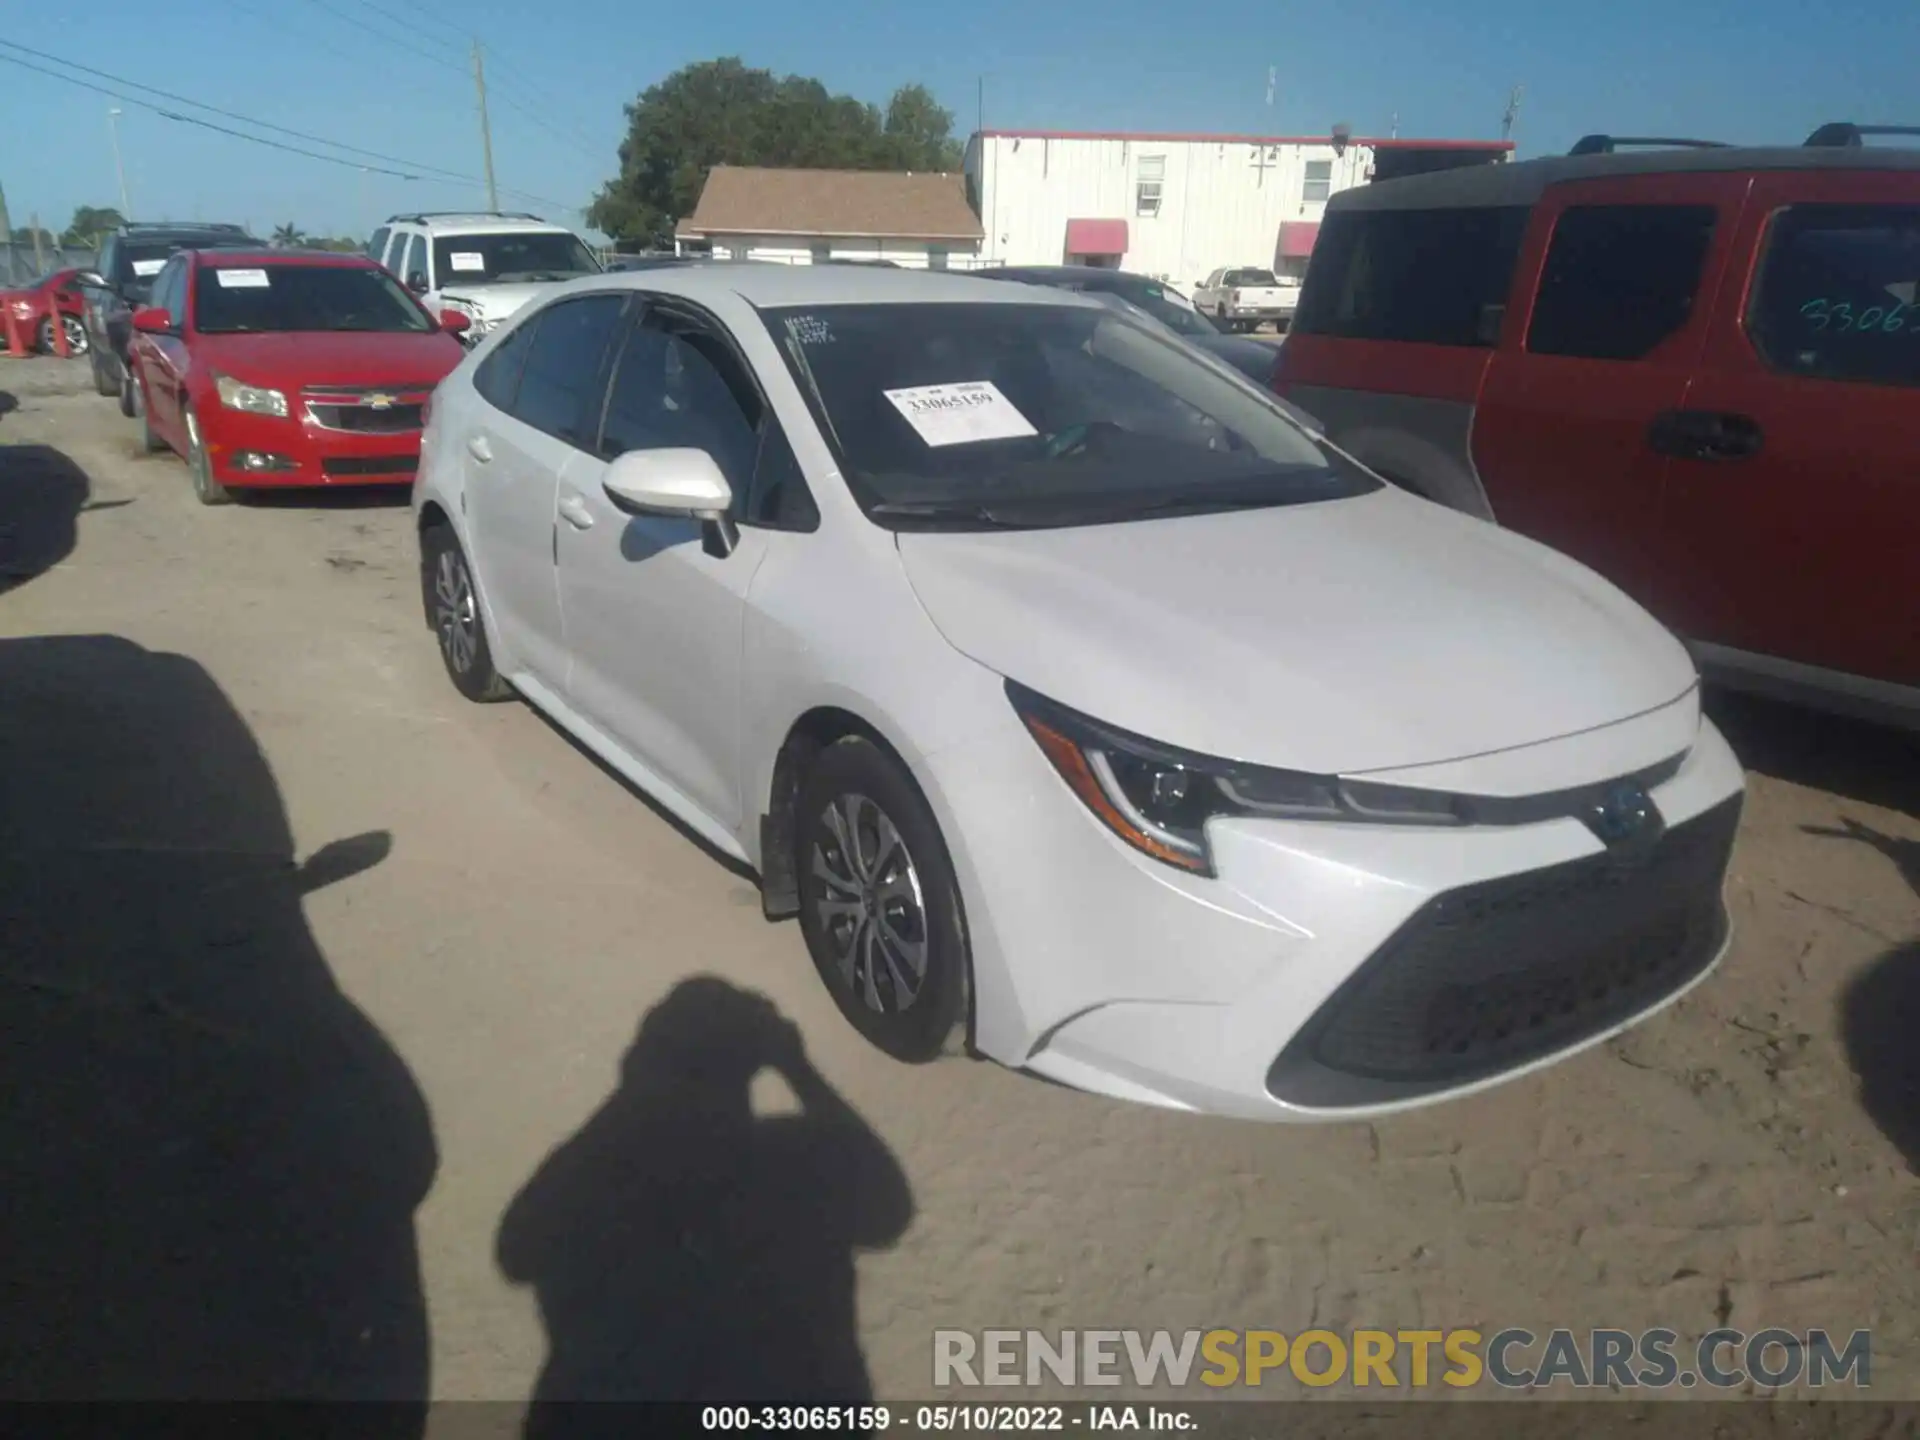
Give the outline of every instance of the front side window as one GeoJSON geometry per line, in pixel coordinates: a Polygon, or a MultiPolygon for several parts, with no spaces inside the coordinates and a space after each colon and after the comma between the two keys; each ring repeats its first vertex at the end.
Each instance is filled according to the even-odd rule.
{"type": "Polygon", "coordinates": [[[1310,203],[1325,202],[1331,194],[1332,162],[1327,160],[1306,161],[1303,190],[1303,201],[1310,203]]]}
{"type": "Polygon", "coordinates": [[[1920,381],[1920,206],[1808,204],[1787,207],[1773,216],[1746,322],[1754,345],[1769,366],[1784,373],[1811,378],[1911,386],[1920,381]]]}
{"type": "Polygon", "coordinates": [[[415,233],[407,238],[403,259],[398,274],[407,285],[424,288],[428,280],[426,258],[426,242],[421,234],[415,233]]]}
{"type": "Polygon", "coordinates": [[[1102,523],[1173,513],[1263,506],[1331,499],[1372,490],[1378,484],[1297,429],[1269,398],[1220,373],[1183,343],[1118,311],[1061,304],[976,303],[788,306],[762,312],[765,322],[868,514],[883,524],[1015,528],[1102,523]]]}
{"type": "Polygon", "coordinates": [[[471,234],[437,237],[432,241],[433,272],[441,289],[496,284],[560,281],[601,271],[599,266],[582,242],[570,233],[529,231],[471,234]]]}
{"type": "Polygon", "coordinates": [[[385,250],[391,227],[384,226],[377,229],[370,238],[365,250],[368,257],[379,263],[383,260],[385,250]]]}
{"type": "Polygon", "coordinates": [[[171,324],[177,328],[183,327],[186,319],[185,290],[186,262],[182,259],[164,261],[152,285],[151,296],[153,304],[168,311],[171,324]]]}
{"type": "Polygon", "coordinates": [[[602,363],[623,309],[623,297],[615,293],[565,300],[542,310],[528,349],[511,413],[524,423],[584,450],[590,448],[597,403],[602,393],[600,381],[602,363]]]}
{"type": "Polygon", "coordinates": [[[1713,206],[1665,205],[1612,205],[1568,207],[1555,224],[1528,330],[1526,347],[1531,353],[1614,360],[1641,359],[1685,326],[1693,310],[1717,215],[1713,206]]]}
{"type": "Polygon", "coordinates": [[[243,265],[201,266],[194,282],[196,328],[204,333],[287,332],[351,332],[422,333],[434,328],[425,311],[384,271],[357,265],[304,265],[280,263],[255,267],[243,265]]]}
{"type": "Polygon", "coordinates": [[[1319,232],[1291,332],[1354,339],[1487,348],[1497,342],[1500,320],[1530,212],[1526,207],[1415,210],[1349,210],[1329,215],[1319,232]]]}
{"type": "Polygon", "coordinates": [[[1143,156],[1139,158],[1136,176],[1136,215],[1147,217],[1157,216],[1161,209],[1165,167],[1165,156],[1143,156]]]}
{"type": "Polygon", "coordinates": [[[711,455],[737,496],[745,492],[754,463],[761,404],[724,344],[697,324],[655,312],[633,328],[622,351],[609,391],[599,450],[607,459],[635,449],[695,448],[711,455]]]}

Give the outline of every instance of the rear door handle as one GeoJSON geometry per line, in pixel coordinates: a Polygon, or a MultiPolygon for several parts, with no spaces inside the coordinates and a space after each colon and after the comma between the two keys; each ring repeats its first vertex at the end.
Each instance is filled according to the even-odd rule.
{"type": "Polygon", "coordinates": [[[1759,424],[1752,417],[1737,413],[1689,410],[1662,412],[1654,418],[1647,433],[1647,443],[1656,453],[1693,460],[1717,460],[1742,458],[1759,453],[1763,443],[1763,433],[1759,424]]]}
{"type": "Polygon", "coordinates": [[[581,497],[576,494],[564,494],[558,499],[557,508],[562,518],[579,531],[592,528],[596,520],[591,509],[581,497]]]}
{"type": "Polygon", "coordinates": [[[475,434],[469,437],[467,441],[467,449],[473,459],[481,463],[489,463],[493,457],[490,445],[484,436],[475,434]]]}

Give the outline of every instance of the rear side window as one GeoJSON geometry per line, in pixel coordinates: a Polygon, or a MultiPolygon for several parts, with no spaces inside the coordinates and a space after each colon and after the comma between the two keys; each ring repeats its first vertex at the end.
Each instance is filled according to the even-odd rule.
{"type": "Polygon", "coordinates": [[[1555,224],[1528,332],[1527,348],[1531,353],[1615,360],[1641,359],[1685,326],[1692,312],[1716,218],[1715,207],[1672,205],[1569,206],[1555,224]]]}
{"type": "Polygon", "coordinates": [[[528,351],[541,322],[541,316],[534,315],[502,337],[476,369],[473,382],[476,391],[494,407],[510,413],[514,407],[528,351]]]}
{"type": "Polygon", "coordinates": [[[1764,360],[1775,370],[1808,377],[1910,386],[1920,383],[1920,235],[1920,207],[1801,205],[1783,209],[1773,218],[1747,320],[1749,334],[1764,360]]]}
{"type": "Polygon", "coordinates": [[[1351,210],[1330,215],[1319,232],[1292,331],[1344,338],[1487,348],[1496,343],[1509,285],[1530,212],[1527,207],[1416,210],[1351,210]]]}
{"type": "Polygon", "coordinates": [[[623,308],[623,297],[615,293],[562,301],[543,311],[529,348],[511,412],[524,423],[584,450],[590,447],[602,393],[600,381],[602,362],[623,308]]]}

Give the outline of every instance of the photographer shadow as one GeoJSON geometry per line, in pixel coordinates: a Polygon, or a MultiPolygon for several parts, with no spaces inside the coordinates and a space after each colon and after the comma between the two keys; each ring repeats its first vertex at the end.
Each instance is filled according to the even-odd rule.
{"type": "Polygon", "coordinates": [[[683,981],[645,1017],[623,1062],[620,1086],[580,1130],[553,1153],[509,1207],[499,1231],[496,1259],[508,1278],[536,1289],[551,1349],[526,1420],[528,1436],[575,1434],[594,1425],[595,1408],[568,1402],[619,1400],[856,1405],[872,1395],[857,1331],[855,1251],[891,1246],[914,1215],[909,1182],[884,1143],[809,1062],[796,1029],[765,999],[708,976],[683,981]],[[763,1069],[779,1074],[798,1103],[797,1113],[755,1115],[751,1085],[763,1069]]]}

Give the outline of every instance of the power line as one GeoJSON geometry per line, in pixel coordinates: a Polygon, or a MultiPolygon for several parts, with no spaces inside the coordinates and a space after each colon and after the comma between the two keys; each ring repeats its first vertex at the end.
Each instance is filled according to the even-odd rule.
{"type": "MultiPolygon", "coordinates": [[[[403,180],[430,183],[480,185],[477,177],[430,166],[278,126],[118,77],[7,41],[0,41],[1,45],[190,106],[251,125],[390,163],[384,166],[316,151],[232,129],[196,116],[178,113],[137,96],[87,81],[8,55],[0,55],[0,61],[142,108],[170,120],[199,127],[240,140],[348,168],[382,174],[403,180]],[[405,170],[389,168],[389,164],[407,166],[405,170]]],[[[526,191],[505,187],[507,193],[569,213],[578,208],[526,191]]]]}
{"type": "Polygon", "coordinates": [[[372,25],[332,4],[330,0],[307,0],[311,4],[350,26],[376,37],[385,43],[397,46],[430,63],[437,64],[465,76],[466,70],[462,64],[420,47],[409,34],[396,35],[372,25]]]}

